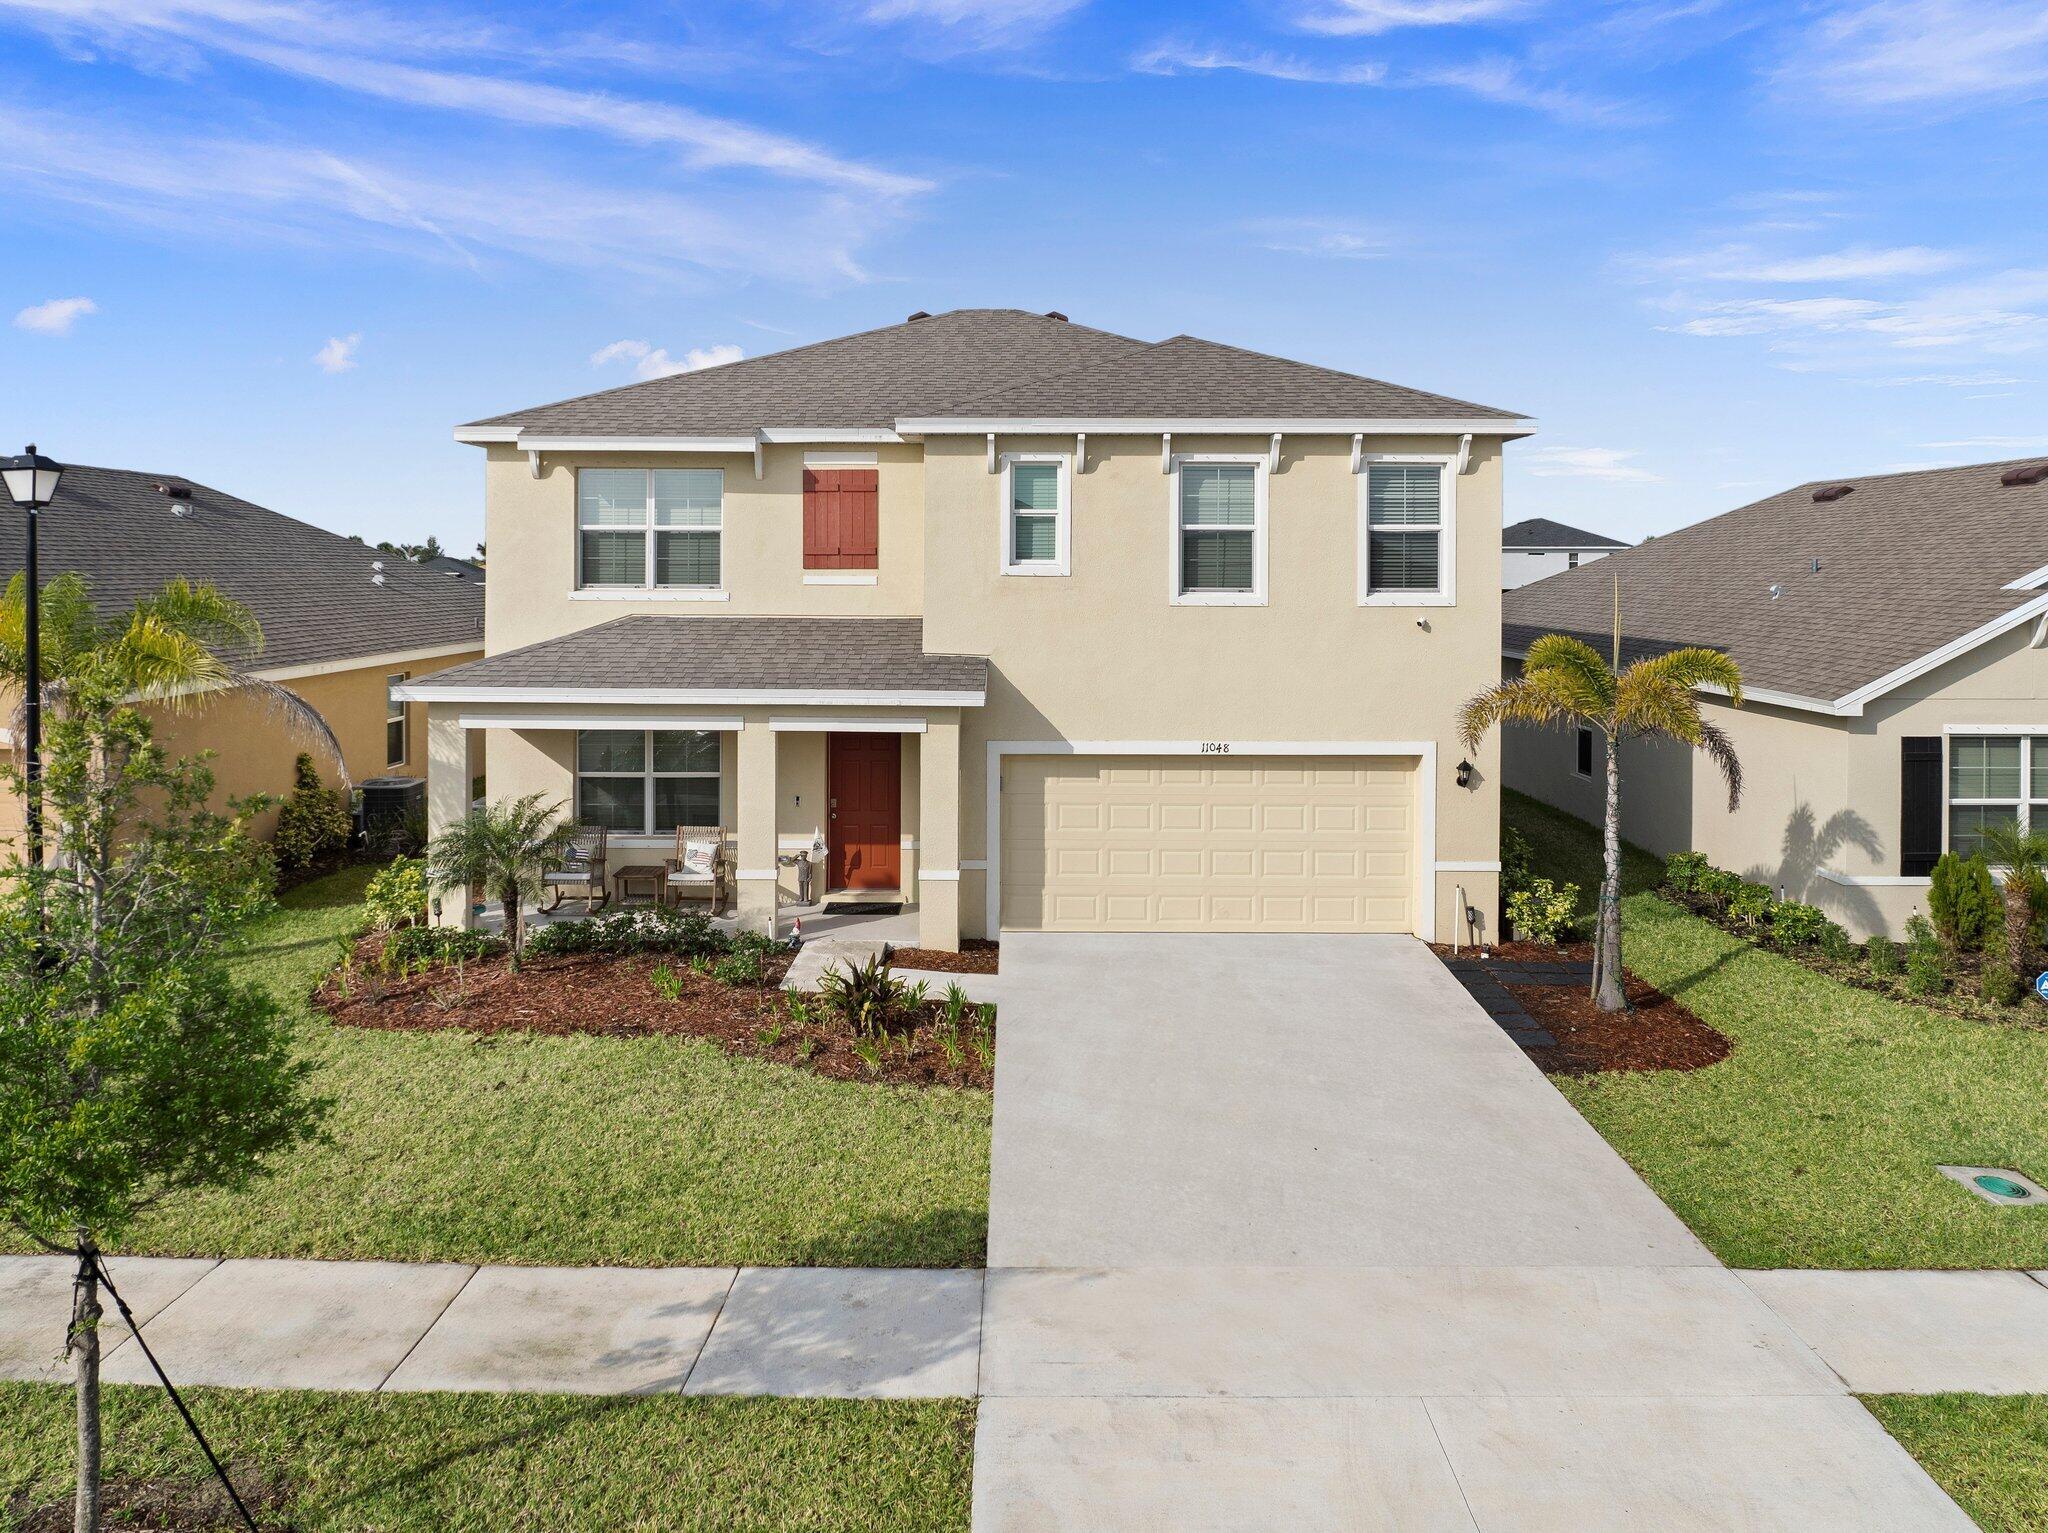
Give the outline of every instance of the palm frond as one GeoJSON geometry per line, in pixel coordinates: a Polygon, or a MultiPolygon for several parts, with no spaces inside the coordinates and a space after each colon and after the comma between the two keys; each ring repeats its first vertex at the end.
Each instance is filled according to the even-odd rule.
{"type": "Polygon", "coordinates": [[[1501,683],[1467,700],[1460,709],[1460,730],[1467,751],[1477,751],[1486,734],[1498,724],[1509,722],[1540,724],[1558,723],[1568,715],[1553,692],[1526,676],[1501,683]]]}
{"type": "Polygon", "coordinates": [[[165,627],[192,635],[216,650],[229,648],[251,656],[261,650],[264,640],[261,625],[252,610],[211,584],[175,578],[166,582],[159,590],[136,601],[134,616],[156,621],[165,627]]]}
{"type": "Polygon", "coordinates": [[[1723,651],[1693,645],[1639,661],[1627,668],[1624,674],[1638,674],[1647,681],[1652,679],[1689,691],[1704,687],[1716,688],[1728,694],[1731,705],[1742,706],[1742,679],[1739,665],[1723,651]]]}
{"type": "Polygon", "coordinates": [[[221,686],[228,690],[247,694],[287,730],[300,736],[329,755],[338,785],[345,791],[351,787],[341,743],[326,719],[314,705],[282,684],[228,666],[221,686]]]}
{"type": "Polygon", "coordinates": [[[1566,694],[1584,699],[1586,711],[1604,716],[1612,710],[1615,694],[1615,677],[1606,660],[1584,641],[1562,634],[1547,634],[1536,639],[1529,647],[1523,659],[1522,670],[1525,677],[1543,673],[1555,675],[1566,688],[1566,694]]]}
{"type": "Polygon", "coordinates": [[[1743,786],[1743,770],[1730,737],[1721,727],[1701,718],[1698,738],[1692,743],[1712,760],[1722,773],[1728,789],[1728,808],[1731,813],[1738,807],[1743,786]]]}

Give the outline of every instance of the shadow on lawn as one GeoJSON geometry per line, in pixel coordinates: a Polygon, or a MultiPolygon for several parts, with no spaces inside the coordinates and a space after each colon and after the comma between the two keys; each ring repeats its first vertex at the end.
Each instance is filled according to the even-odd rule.
{"type": "Polygon", "coordinates": [[[954,1207],[930,1210],[910,1217],[882,1216],[869,1219],[855,1227],[816,1236],[791,1253],[788,1265],[842,1267],[979,1267],[985,1265],[987,1242],[987,1209],[954,1207]]]}

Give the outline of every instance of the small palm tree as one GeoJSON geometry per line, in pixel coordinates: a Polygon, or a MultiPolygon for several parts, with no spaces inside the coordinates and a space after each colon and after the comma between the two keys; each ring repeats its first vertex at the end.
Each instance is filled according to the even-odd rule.
{"type": "Polygon", "coordinates": [[[1986,859],[2003,873],[1999,885],[2005,917],[2007,958],[2013,969],[2023,976],[2033,971],[2033,895],[2048,868],[2048,830],[2021,830],[2017,824],[1985,824],[1980,833],[1980,846],[1986,859]]]}
{"type": "Polygon", "coordinates": [[[1740,667],[1724,653],[1706,648],[1683,648],[1620,667],[1618,632],[1612,666],[1584,641],[1558,634],[1544,635],[1529,646],[1520,676],[1475,696],[1464,705],[1460,724],[1467,749],[1475,751],[1491,727],[1502,722],[1584,726],[1599,731],[1606,741],[1606,786],[1603,842],[1604,868],[1596,922],[1592,993],[1600,1010],[1617,1012],[1628,1007],[1621,977],[1619,745],[1623,740],[1649,736],[1668,738],[1706,752],[1727,780],[1731,812],[1739,802],[1742,769],[1726,734],[1702,715],[1694,689],[1718,686],[1738,708],[1742,700],[1740,667]]]}
{"type": "Polygon", "coordinates": [[[437,892],[480,885],[501,903],[513,971],[520,966],[524,940],[523,904],[542,893],[544,874],[559,861],[573,834],[573,827],[558,818],[562,805],[537,792],[513,801],[485,805],[441,832],[427,847],[428,876],[437,892]]]}

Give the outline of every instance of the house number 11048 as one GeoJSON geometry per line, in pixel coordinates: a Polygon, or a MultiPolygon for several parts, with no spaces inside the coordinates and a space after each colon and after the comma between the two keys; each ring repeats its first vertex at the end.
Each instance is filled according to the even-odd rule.
{"type": "Polygon", "coordinates": [[[1230,744],[1226,742],[1201,742],[1200,749],[1201,754],[1228,754],[1231,750],[1230,744]]]}

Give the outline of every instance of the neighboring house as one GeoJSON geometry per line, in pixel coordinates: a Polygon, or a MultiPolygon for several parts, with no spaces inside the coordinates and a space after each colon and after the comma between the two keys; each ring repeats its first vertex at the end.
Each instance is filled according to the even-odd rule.
{"type": "MultiPolygon", "coordinates": [[[[403,683],[482,654],[483,586],[453,579],[181,477],[67,464],[56,500],[41,513],[39,568],[43,582],[68,571],[84,578],[100,611],[114,616],[176,577],[213,584],[251,609],[265,630],[261,653],[229,656],[232,664],[288,687],[318,709],[342,744],[349,779],[425,774],[425,710],[395,696],[403,683]]],[[[290,790],[296,753],[311,749],[327,781],[338,782],[337,764],[250,694],[229,692],[181,712],[160,710],[156,736],[172,754],[216,753],[211,765],[221,797],[290,790]]],[[[0,556],[9,575],[23,568],[23,520],[0,516],[0,556]]],[[[0,805],[0,835],[13,836],[21,823],[19,800],[6,794],[0,805]]]]}
{"type": "Polygon", "coordinates": [[[733,848],[740,918],[767,928],[795,886],[777,858],[822,845],[824,887],[914,903],[925,945],[943,948],[1002,928],[1450,932],[1457,890],[1491,910],[1497,878],[1497,789],[1491,751],[1461,774],[1456,708],[1496,672],[1501,445],[1532,426],[1507,412],[1184,336],[1153,344],[1018,310],[963,310],[484,420],[455,431],[486,450],[488,658],[407,687],[431,708],[430,819],[462,814],[477,740],[488,737],[493,797],[543,790],[614,834],[610,865],[663,860],[678,824],[722,827],[733,848]]]}
{"type": "Polygon", "coordinates": [[[475,562],[448,555],[436,555],[422,560],[412,561],[414,567],[471,583],[482,584],[485,578],[484,566],[475,562]]]}
{"type": "Polygon", "coordinates": [[[1542,518],[1530,518],[1507,527],[1502,534],[1502,590],[1511,590],[1561,571],[1578,567],[1629,546],[1623,542],[1542,518]]]}
{"type": "MultiPolygon", "coordinates": [[[[1688,644],[1719,647],[1741,663],[1748,703],[1739,711],[1709,700],[1705,713],[1730,736],[1745,770],[1742,804],[1731,815],[1716,768],[1701,754],[1662,744],[1624,747],[1622,833],[1658,853],[1695,848],[1717,864],[1822,907],[1857,934],[1896,933],[1924,903],[1929,871],[1943,850],[1974,851],[1978,827],[1991,820],[2048,820],[2048,488],[2048,462],[1990,464],[1808,484],[1505,596],[1503,648],[1512,666],[1533,639],[1551,630],[1578,634],[1608,653],[1617,578],[1624,659],[1688,644]]],[[[1510,729],[1505,744],[1507,783],[1595,822],[1601,817],[1605,759],[1589,732],[1510,729]]]]}

